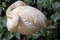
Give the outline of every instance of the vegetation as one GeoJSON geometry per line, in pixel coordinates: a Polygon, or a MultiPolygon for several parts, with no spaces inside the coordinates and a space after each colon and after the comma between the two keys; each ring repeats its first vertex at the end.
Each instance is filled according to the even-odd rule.
{"type": "MultiPolygon", "coordinates": [[[[44,13],[49,20],[51,21],[53,26],[55,26],[55,29],[51,30],[53,29],[49,30],[40,30],[40,31],[35,33],[30,36],[29,35],[29,40],[57,40],[57,27],[59,27],[58,24],[60,24],[60,4],[59,0],[21,0],[23,1],[27,4],[31,6],[35,7],[44,13]]],[[[6,10],[9,6],[10,5],[14,2],[18,0],[0,0],[0,40],[25,40],[25,37],[22,35],[18,33],[16,33],[8,32],[6,25],[6,10]]]]}

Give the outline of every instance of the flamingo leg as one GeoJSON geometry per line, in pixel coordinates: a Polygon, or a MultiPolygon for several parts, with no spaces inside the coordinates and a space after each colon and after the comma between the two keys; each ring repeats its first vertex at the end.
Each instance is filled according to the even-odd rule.
{"type": "Polygon", "coordinates": [[[25,39],[25,40],[29,40],[28,36],[26,34],[25,39]]]}

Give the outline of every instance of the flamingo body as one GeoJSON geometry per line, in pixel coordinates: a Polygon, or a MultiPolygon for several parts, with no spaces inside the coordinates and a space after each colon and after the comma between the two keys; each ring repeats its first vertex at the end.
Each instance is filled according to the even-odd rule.
{"type": "MultiPolygon", "coordinates": [[[[8,8],[6,13],[7,15],[7,27],[10,32],[18,32],[24,35],[30,35],[42,29],[46,29],[50,27],[51,25],[50,21],[49,21],[41,11],[33,7],[26,5],[21,5],[23,6],[18,5],[17,7],[12,10],[11,7],[8,8]]],[[[17,4],[18,4],[18,3],[17,2],[17,4]]]]}

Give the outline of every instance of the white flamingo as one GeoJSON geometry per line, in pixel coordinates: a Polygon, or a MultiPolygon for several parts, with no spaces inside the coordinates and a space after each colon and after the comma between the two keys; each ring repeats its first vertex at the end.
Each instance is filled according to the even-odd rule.
{"type": "Polygon", "coordinates": [[[27,5],[22,1],[17,1],[10,6],[8,8],[6,12],[7,18],[7,27],[8,31],[13,32],[18,32],[24,35],[30,35],[42,29],[47,29],[52,27],[50,26],[52,26],[50,22],[41,11],[33,7],[27,5]]]}

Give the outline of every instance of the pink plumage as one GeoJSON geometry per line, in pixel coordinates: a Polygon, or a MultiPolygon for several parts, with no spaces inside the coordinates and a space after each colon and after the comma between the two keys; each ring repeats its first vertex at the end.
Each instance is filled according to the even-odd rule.
{"type": "Polygon", "coordinates": [[[30,35],[42,29],[47,29],[52,26],[50,22],[41,11],[33,7],[27,5],[23,2],[22,1],[18,1],[14,3],[10,6],[8,8],[6,12],[7,18],[7,27],[8,31],[13,32],[18,32],[24,35],[30,35]]]}

